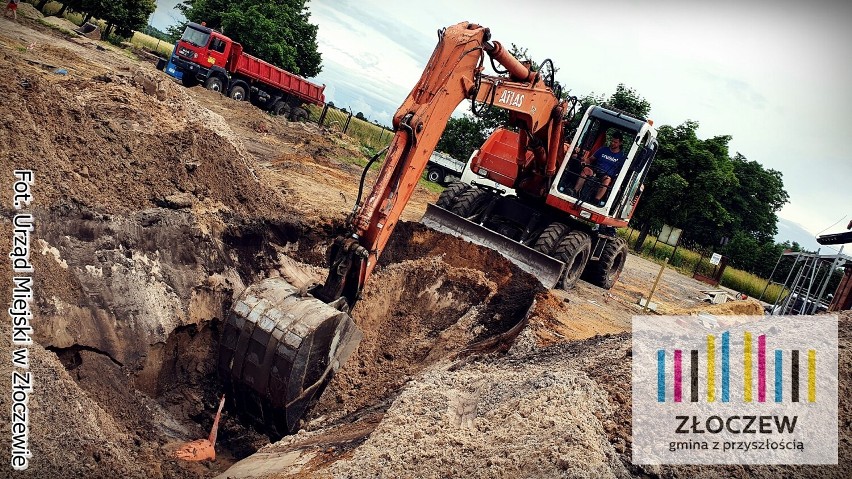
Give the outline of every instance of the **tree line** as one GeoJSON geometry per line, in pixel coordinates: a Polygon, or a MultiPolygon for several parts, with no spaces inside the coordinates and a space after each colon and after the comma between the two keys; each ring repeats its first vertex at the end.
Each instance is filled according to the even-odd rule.
{"type": "MultiPolygon", "coordinates": [[[[60,17],[69,10],[83,14],[85,23],[93,17],[102,20],[107,24],[102,34],[105,38],[114,33],[119,36],[125,38],[131,37],[134,30],[138,30],[146,25],[149,17],[156,10],[156,0],[66,0],[59,2],[63,5],[56,15],[60,17]]],[[[36,9],[43,12],[45,7],[52,0],[40,0],[35,5],[36,9]]]]}

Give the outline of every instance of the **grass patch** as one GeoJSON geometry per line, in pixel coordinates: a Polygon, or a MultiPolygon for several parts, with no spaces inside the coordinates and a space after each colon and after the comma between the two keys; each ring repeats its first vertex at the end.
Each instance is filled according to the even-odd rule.
{"type": "Polygon", "coordinates": [[[174,48],[174,44],[167,42],[137,31],[136,30],[130,40],[130,43],[156,53],[164,57],[170,57],[174,48]]]}
{"type": "MultiPolygon", "coordinates": [[[[359,119],[353,116],[349,119],[349,114],[335,108],[328,108],[326,115],[323,121],[323,126],[329,129],[343,132],[347,135],[358,141],[359,145],[370,151],[376,152],[388,145],[393,137],[393,132],[372,123],[359,119]]],[[[308,105],[307,108],[310,120],[314,122],[318,122],[323,110],[322,106],[308,105]]]]}
{"type": "Polygon", "coordinates": [[[70,37],[76,36],[76,34],[69,30],[53,24],[48,22],[43,19],[38,19],[38,22],[43,25],[70,37]]]}

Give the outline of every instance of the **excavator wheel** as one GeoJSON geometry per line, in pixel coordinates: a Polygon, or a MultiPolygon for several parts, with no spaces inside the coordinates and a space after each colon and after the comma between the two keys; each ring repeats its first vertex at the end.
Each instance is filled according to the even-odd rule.
{"type": "Polygon", "coordinates": [[[299,421],[313,400],[318,397],[334,373],[357,346],[362,335],[350,316],[336,307],[345,307],[345,300],[338,305],[323,303],[279,277],[266,279],[248,287],[235,302],[224,326],[220,343],[217,367],[228,396],[238,412],[260,425],[275,437],[298,431],[299,421]]]}
{"type": "Polygon", "coordinates": [[[454,205],[457,198],[465,191],[471,187],[468,184],[460,182],[451,182],[441,193],[435,204],[443,209],[450,210],[454,205]]]}
{"type": "Polygon", "coordinates": [[[463,218],[471,218],[479,214],[488,202],[491,194],[484,190],[475,187],[471,187],[458,196],[451,210],[455,214],[463,218]]]}
{"type": "Polygon", "coordinates": [[[627,243],[621,238],[617,238],[611,241],[608,241],[598,261],[590,262],[583,274],[584,279],[595,285],[608,290],[614,285],[624,267],[628,253],[627,243]]]}
{"type": "Polygon", "coordinates": [[[548,255],[552,255],[554,250],[561,239],[569,229],[566,225],[558,222],[554,222],[548,225],[537,239],[533,247],[537,251],[548,255]]]}
{"type": "Polygon", "coordinates": [[[562,237],[554,251],[553,256],[557,259],[565,263],[565,269],[558,285],[565,290],[571,289],[576,284],[585,268],[591,253],[591,240],[587,233],[580,231],[573,231],[562,237]]]}

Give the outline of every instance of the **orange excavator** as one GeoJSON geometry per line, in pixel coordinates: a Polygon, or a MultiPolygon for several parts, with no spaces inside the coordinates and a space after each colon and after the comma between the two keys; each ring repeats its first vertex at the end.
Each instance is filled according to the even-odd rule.
{"type": "Polygon", "coordinates": [[[650,122],[611,109],[590,107],[569,142],[567,136],[576,98],[563,99],[549,59],[539,71],[513,57],[499,42],[491,41],[489,28],[465,22],[439,30],[439,41],[421,77],[393,117],[395,134],[388,148],[371,159],[370,165],[384,153],[386,159],[370,192],[363,197],[366,166],[354,210],[347,218],[348,233],[333,240],[328,250],[328,275],[323,285],[311,288],[294,284],[281,277],[266,279],[247,288],[234,304],[223,330],[217,367],[230,398],[238,410],[280,436],[295,431],[304,412],[357,345],[361,335],[349,313],[359,299],[453,111],[463,100],[471,100],[475,112],[491,106],[509,110],[508,126],[496,130],[469,161],[475,180],[451,184],[425,214],[423,223],[495,249],[551,287],[570,287],[582,276],[607,289],[613,285],[627,257],[626,244],[615,235],[615,228],[626,225],[641,193],[641,184],[656,151],[656,133],[650,122]],[[489,57],[497,75],[484,74],[484,57],[489,57]]]}

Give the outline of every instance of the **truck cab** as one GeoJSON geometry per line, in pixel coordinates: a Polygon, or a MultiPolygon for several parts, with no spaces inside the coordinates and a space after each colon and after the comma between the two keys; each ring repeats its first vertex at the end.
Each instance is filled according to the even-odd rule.
{"type": "MultiPolygon", "coordinates": [[[[175,64],[183,73],[182,81],[187,86],[193,86],[211,77],[210,72],[216,70],[227,71],[230,58],[235,51],[239,49],[239,45],[229,38],[219,32],[200,24],[190,22],[176,46],[175,55],[175,64]]],[[[215,91],[222,91],[222,85],[210,85],[211,89],[215,91]]]]}

